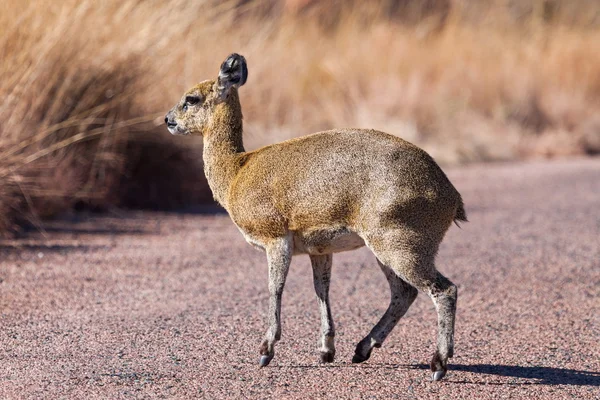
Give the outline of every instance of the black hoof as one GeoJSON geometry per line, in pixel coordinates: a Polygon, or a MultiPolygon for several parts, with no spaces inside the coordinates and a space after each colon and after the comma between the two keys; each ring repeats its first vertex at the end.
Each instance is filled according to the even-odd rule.
{"type": "Polygon", "coordinates": [[[432,381],[439,381],[445,376],[446,372],[445,370],[440,370],[442,371],[436,371],[432,373],[432,381]]]}
{"type": "Polygon", "coordinates": [[[352,359],[352,363],[361,363],[368,360],[369,359],[371,354],[371,350],[370,349],[366,356],[364,356],[358,353],[359,352],[355,353],[352,359]]]}
{"type": "Polygon", "coordinates": [[[268,366],[273,357],[271,354],[271,356],[267,355],[261,355],[261,357],[259,361],[259,366],[262,367],[268,366]]]}
{"type": "Polygon", "coordinates": [[[438,353],[436,352],[433,357],[430,365],[432,373],[432,381],[439,381],[446,375],[447,369],[447,362],[442,360],[438,353]]]}
{"type": "Polygon", "coordinates": [[[334,361],[334,357],[335,353],[331,352],[320,352],[320,362],[323,363],[331,363],[334,361]]]}

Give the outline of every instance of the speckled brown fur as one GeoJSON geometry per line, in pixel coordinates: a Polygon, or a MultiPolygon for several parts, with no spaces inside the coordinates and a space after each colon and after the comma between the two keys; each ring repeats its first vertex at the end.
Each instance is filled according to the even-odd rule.
{"type": "Polygon", "coordinates": [[[280,335],[280,315],[281,297],[292,254],[308,253],[312,256],[315,284],[322,312],[321,360],[331,361],[335,352],[333,344],[334,329],[327,296],[332,253],[349,250],[367,245],[376,256],[390,284],[392,297],[389,308],[376,326],[357,346],[354,362],[366,361],[373,347],[379,346],[414,300],[418,289],[430,295],[438,313],[438,347],[431,365],[436,381],[446,373],[447,359],[453,355],[454,318],[456,307],[456,286],[435,269],[434,260],[440,243],[452,221],[467,221],[460,195],[433,159],[421,149],[397,137],[373,130],[341,129],[322,132],[245,152],[242,140],[242,113],[237,89],[247,81],[247,67],[244,57],[234,54],[224,60],[217,81],[204,81],[187,92],[165,119],[172,134],[201,134],[204,139],[204,159],[206,176],[215,198],[227,211],[248,242],[266,251],[268,259],[270,284],[269,328],[261,348],[261,365],[267,365],[274,356],[274,346],[280,335]]]}

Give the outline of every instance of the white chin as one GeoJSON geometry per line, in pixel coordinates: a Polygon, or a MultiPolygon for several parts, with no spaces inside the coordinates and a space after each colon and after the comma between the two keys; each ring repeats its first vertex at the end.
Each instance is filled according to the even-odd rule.
{"type": "Polygon", "coordinates": [[[176,127],[174,128],[168,127],[168,131],[173,135],[179,135],[181,134],[176,127]]]}

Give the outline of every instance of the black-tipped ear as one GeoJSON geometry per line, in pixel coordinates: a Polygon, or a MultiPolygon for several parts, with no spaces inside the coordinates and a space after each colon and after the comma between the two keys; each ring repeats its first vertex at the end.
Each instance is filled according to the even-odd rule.
{"type": "Polygon", "coordinates": [[[227,59],[222,63],[218,78],[218,87],[222,94],[227,93],[232,86],[237,88],[245,84],[248,75],[248,71],[246,61],[244,57],[236,53],[234,53],[227,57],[227,59]]]}

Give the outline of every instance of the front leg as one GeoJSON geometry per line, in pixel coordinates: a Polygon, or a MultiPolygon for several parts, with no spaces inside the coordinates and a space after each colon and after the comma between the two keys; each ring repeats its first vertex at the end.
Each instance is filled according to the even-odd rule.
{"type": "Polygon", "coordinates": [[[269,326],[263,342],[260,348],[260,366],[263,367],[268,365],[274,356],[274,349],[275,343],[281,338],[281,300],[286,278],[291,260],[292,252],[292,240],[289,235],[288,237],[280,238],[273,240],[266,248],[268,262],[269,278],[269,301],[268,322],[269,326]]]}
{"type": "Polygon", "coordinates": [[[314,287],[318,298],[321,317],[321,334],[319,340],[320,359],[322,363],[333,362],[335,354],[334,339],[335,333],[333,320],[330,308],[329,297],[329,289],[331,277],[332,261],[332,254],[324,255],[310,255],[313,271],[314,287]]]}

